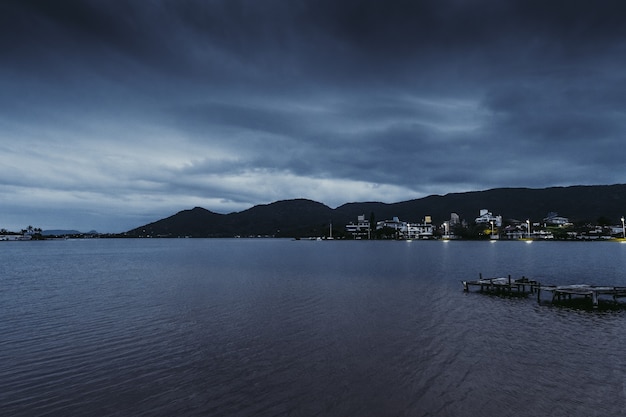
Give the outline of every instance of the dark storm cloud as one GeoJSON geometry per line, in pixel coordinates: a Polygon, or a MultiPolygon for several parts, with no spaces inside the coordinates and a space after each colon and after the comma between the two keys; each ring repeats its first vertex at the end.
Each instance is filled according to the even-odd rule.
{"type": "Polygon", "coordinates": [[[433,93],[455,88],[480,90],[464,81],[486,82],[489,76],[515,76],[561,63],[565,64],[603,54],[625,31],[618,18],[621,5],[617,2],[599,2],[590,7],[587,2],[407,1],[323,1],[231,1],[111,2],[66,1],[58,2],[17,2],[4,7],[18,11],[5,18],[5,49],[16,55],[32,50],[48,56],[58,54],[92,67],[104,66],[115,72],[114,63],[123,58],[139,61],[149,70],[193,78],[214,85],[235,79],[245,88],[285,88],[322,83],[324,88],[420,88],[433,93]],[[225,80],[211,80],[209,76],[221,76],[225,80]]]}
{"type": "Polygon", "coordinates": [[[543,186],[619,182],[620,148],[626,125],[626,26],[621,23],[626,8],[621,1],[483,1],[249,0],[26,1],[0,3],[0,104],[3,151],[11,161],[1,174],[4,187],[18,187],[25,197],[35,189],[87,206],[89,189],[122,212],[147,200],[170,211],[177,201],[225,211],[282,198],[309,197],[334,206],[353,199],[394,201],[431,194],[509,186],[543,186]],[[42,165],[50,174],[40,179],[20,167],[42,165]]]}

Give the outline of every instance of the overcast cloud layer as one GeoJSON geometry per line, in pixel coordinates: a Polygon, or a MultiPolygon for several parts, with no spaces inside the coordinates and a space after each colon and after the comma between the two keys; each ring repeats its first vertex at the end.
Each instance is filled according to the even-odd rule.
{"type": "Polygon", "coordinates": [[[353,201],[395,202],[432,195],[492,188],[624,183],[626,118],[626,11],[622,1],[480,1],[446,0],[424,1],[261,0],[7,1],[0,2],[0,228],[18,230],[27,226],[120,232],[198,205],[223,214],[278,200],[304,197],[335,207],[353,201]]]}

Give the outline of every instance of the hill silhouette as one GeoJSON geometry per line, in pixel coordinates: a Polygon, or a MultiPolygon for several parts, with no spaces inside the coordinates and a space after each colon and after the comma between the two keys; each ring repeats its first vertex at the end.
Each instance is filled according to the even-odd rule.
{"type": "Polygon", "coordinates": [[[440,224],[449,219],[453,212],[469,222],[478,216],[479,210],[484,208],[506,219],[541,221],[550,212],[556,212],[574,222],[595,222],[601,217],[614,224],[621,223],[620,218],[626,213],[626,184],[609,185],[557,187],[540,189],[520,188],[502,188],[480,191],[435,195],[397,203],[363,202],[348,203],[333,209],[321,203],[305,199],[284,200],[264,205],[258,205],[244,211],[227,214],[219,214],[199,207],[182,211],[164,219],[127,231],[127,236],[197,237],[267,236],[286,237],[321,236],[328,234],[329,226],[332,221],[335,231],[343,230],[344,226],[363,214],[368,218],[373,214],[376,220],[389,219],[396,216],[405,221],[420,222],[429,215],[435,224],[440,224]]]}

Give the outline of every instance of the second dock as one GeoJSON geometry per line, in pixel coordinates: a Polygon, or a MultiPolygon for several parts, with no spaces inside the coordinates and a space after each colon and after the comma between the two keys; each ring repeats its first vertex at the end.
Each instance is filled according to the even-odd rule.
{"type": "Polygon", "coordinates": [[[480,292],[485,293],[509,296],[521,296],[536,295],[538,302],[541,302],[542,293],[551,293],[551,303],[557,303],[576,298],[590,301],[591,306],[595,308],[599,305],[600,299],[608,299],[616,304],[620,298],[626,298],[626,286],[603,286],[583,284],[563,285],[542,285],[540,282],[523,277],[518,279],[512,279],[510,275],[506,277],[488,278],[484,278],[479,273],[479,279],[472,281],[462,281],[463,287],[465,292],[469,292],[473,288],[478,288],[480,292]]]}

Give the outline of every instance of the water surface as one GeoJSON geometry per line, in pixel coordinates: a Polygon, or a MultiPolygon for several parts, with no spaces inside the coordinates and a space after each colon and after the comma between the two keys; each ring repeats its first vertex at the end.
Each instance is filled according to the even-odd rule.
{"type": "Polygon", "coordinates": [[[559,242],[461,242],[301,241],[279,240],[129,239],[0,243],[0,414],[16,416],[44,415],[283,416],[601,416],[626,414],[625,311],[586,311],[541,305],[532,299],[509,299],[462,292],[460,281],[485,276],[523,275],[550,284],[576,283],[626,285],[626,245],[612,242],[577,243],[559,242]]]}

